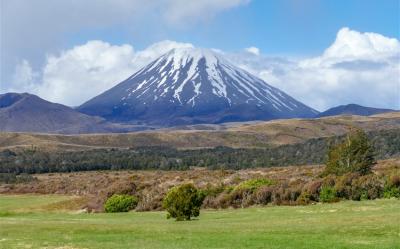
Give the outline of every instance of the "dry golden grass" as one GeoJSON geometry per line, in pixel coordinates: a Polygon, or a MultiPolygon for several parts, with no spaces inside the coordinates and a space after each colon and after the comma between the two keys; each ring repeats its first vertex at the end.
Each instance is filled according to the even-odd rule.
{"type": "Polygon", "coordinates": [[[183,130],[169,129],[121,134],[64,135],[44,134],[14,133],[0,133],[0,149],[11,148],[25,148],[34,147],[46,150],[83,150],[88,149],[117,147],[122,148],[144,146],[170,146],[180,148],[198,148],[222,146],[237,147],[262,147],[303,142],[307,139],[321,137],[326,137],[345,134],[348,131],[349,127],[354,126],[362,128],[368,131],[382,129],[391,129],[400,127],[400,113],[387,113],[369,117],[355,116],[340,116],[315,119],[299,119],[277,120],[265,122],[235,123],[218,126],[206,126],[215,130],[195,130],[196,126],[183,130]]]}

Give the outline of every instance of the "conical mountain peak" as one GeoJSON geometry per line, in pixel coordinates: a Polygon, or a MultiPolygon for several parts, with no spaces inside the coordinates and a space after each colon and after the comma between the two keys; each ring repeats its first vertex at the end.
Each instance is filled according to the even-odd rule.
{"type": "Polygon", "coordinates": [[[262,80],[228,62],[221,54],[209,49],[195,48],[175,48],[161,56],[116,86],[82,105],[79,109],[83,112],[90,114],[99,115],[117,121],[155,123],[165,125],[172,125],[184,123],[215,123],[227,121],[236,121],[296,117],[310,117],[316,114],[314,110],[297,101],[285,93],[269,85],[262,80]]]}

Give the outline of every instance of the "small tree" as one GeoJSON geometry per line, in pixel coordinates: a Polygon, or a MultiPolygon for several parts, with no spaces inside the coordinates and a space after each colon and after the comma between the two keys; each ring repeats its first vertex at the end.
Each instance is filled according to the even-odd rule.
{"type": "Polygon", "coordinates": [[[370,173],[372,166],[376,164],[376,161],[374,157],[374,152],[373,148],[370,143],[368,138],[365,133],[361,130],[357,129],[353,129],[346,137],[346,139],[341,143],[331,148],[328,153],[328,158],[326,164],[325,174],[329,174],[342,175],[348,172],[355,172],[359,173],[363,175],[370,173]]]}
{"type": "Polygon", "coordinates": [[[192,219],[190,218],[199,216],[200,212],[200,208],[202,204],[204,197],[201,192],[196,189],[193,184],[182,184],[184,185],[177,186],[171,189],[167,194],[163,201],[163,206],[168,212],[167,218],[176,218],[177,221],[188,220],[192,219]]]}

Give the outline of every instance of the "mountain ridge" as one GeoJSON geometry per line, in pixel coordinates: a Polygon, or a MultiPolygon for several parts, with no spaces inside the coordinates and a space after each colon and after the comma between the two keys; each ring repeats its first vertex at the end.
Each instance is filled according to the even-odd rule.
{"type": "Polygon", "coordinates": [[[349,104],[345,105],[341,105],[330,108],[327,110],[316,115],[316,117],[324,117],[340,115],[354,115],[369,116],[382,113],[393,112],[397,112],[397,110],[390,109],[376,108],[363,106],[356,104],[349,104]]]}
{"type": "Polygon", "coordinates": [[[91,116],[81,113],[65,105],[50,102],[32,94],[26,93],[15,93],[12,92],[8,93],[0,94],[0,132],[31,132],[48,133],[71,134],[103,132],[123,132],[135,130],[134,127],[124,126],[109,123],[101,117],[91,116]]]}

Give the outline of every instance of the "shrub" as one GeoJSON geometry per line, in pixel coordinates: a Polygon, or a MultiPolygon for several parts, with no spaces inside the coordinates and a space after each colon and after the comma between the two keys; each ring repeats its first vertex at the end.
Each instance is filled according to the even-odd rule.
{"type": "Polygon", "coordinates": [[[321,202],[333,202],[337,200],[336,195],[336,191],[333,187],[324,185],[321,189],[319,198],[321,202]]]}
{"type": "Polygon", "coordinates": [[[365,133],[361,130],[356,129],[350,132],[347,136],[343,142],[329,149],[328,153],[328,157],[324,174],[328,175],[329,174],[342,175],[348,172],[357,172],[363,175],[370,173],[372,166],[376,164],[374,156],[374,152],[373,148],[368,139],[365,133]]]}
{"type": "Polygon", "coordinates": [[[393,175],[395,176],[391,176],[386,183],[384,188],[383,195],[384,198],[400,198],[400,176],[398,175],[393,175]]]}
{"type": "Polygon", "coordinates": [[[225,190],[225,188],[223,184],[221,184],[217,186],[208,185],[204,188],[199,190],[200,195],[203,195],[205,197],[209,196],[214,197],[221,193],[225,190]]]}
{"type": "Polygon", "coordinates": [[[241,207],[241,208],[250,206],[254,204],[252,196],[252,190],[249,188],[239,188],[230,193],[229,203],[232,207],[237,208],[241,207]]]}
{"type": "Polygon", "coordinates": [[[259,187],[264,186],[269,186],[274,184],[272,180],[260,178],[258,179],[251,179],[243,182],[236,186],[234,190],[248,190],[251,192],[252,192],[258,189],[259,187]]]}
{"type": "Polygon", "coordinates": [[[390,177],[388,182],[389,182],[390,185],[396,187],[400,187],[400,175],[394,175],[390,177]]]}
{"type": "Polygon", "coordinates": [[[184,185],[177,186],[173,188],[168,192],[163,201],[163,206],[168,212],[167,218],[176,218],[177,221],[185,220],[189,220],[193,217],[199,216],[202,203],[205,196],[196,189],[193,184],[182,184],[184,185]]]}
{"type": "Polygon", "coordinates": [[[351,199],[352,193],[352,184],[359,176],[359,174],[357,173],[347,173],[338,178],[335,184],[335,188],[337,197],[345,199],[351,199]]]}
{"type": "Polygon", "coordinates": [[[137,187],[135,183],[132,181],[128,179],[124,179],[116,181],[109,186],[106,191],[106,196],[109,197],[110,197],[115,194],[126,195],[131,195],[131,196],[135,195],[137,187]]]}
{"type": "Polygon", "coordinates": [[[231,197],[229,192],[225,191],[215,197],[209,196],[207,196],[203,202],[204,207],[215,208],[228,208],[231,202],[231,197]]]}
{"type": "Polygon", "coordinates": [[[319,196],[322,184],[323,184],[323,180],[316,180],[310,182],[303,187],[303,191],[301,192],[307,192],[309,196],[310,201],[317,201],[319,200],[319,196]]]}
{"type": "Polygon", "coordinates": [[[137,198],[133,196],[127,195],[123,195],[115,194],[108,198],[104,206],[105,211],[109,213],[120,212],[127,212],[135,208],[138,202],[137,198]]]}
{"type": "Polygon", "coordinates": [[[383,195],[384,198],[400,198],[400,189],[397,187],[385,187],[383,195]]]}
{"type": "Polygon", "coordinates": [[[378,177],[376,175],[370,174],[372,175],[361,176],[357,178],[354,178],[352,182],[351,194],[350,199],[355,200],[360,200],[373,199],[380,198],[382,195],[384,186],[384,182],[378,177]]]}
{"type": "Polygon", "coordinates": [[[293,187],[291,188],[287,188],[285,192],[285,194],[283,200],[285,203],[291,205],[296,204],[296,202],[298,198],[301,194],[302,193],[301,188],[293,187]]]}
{"type": "Polygon", "coordinates": [[[254,195],[255,203],[258,204],[265,205],[271,202],[272,200],[272,195],[274,190],[273,187],[268,186],[264,186],[260,188],[252,195],[254,195]]]}
{"type": "Polygon", "coordinates": [[[307,192],[305,191],[300,194],[300,195],[297,199],[297,204],[302,205],[307,205],[312,202],[310,198],[310,194],[307,192]]]}
{"type": "Polygon", "coordinates": [[[283,197],[285,192],[284,188],[281,185],[279,188],[275,188],[274,192],[273,193],[271,198],[271,202],[275,205],[281,205],[283,201],[283,197]]]}

